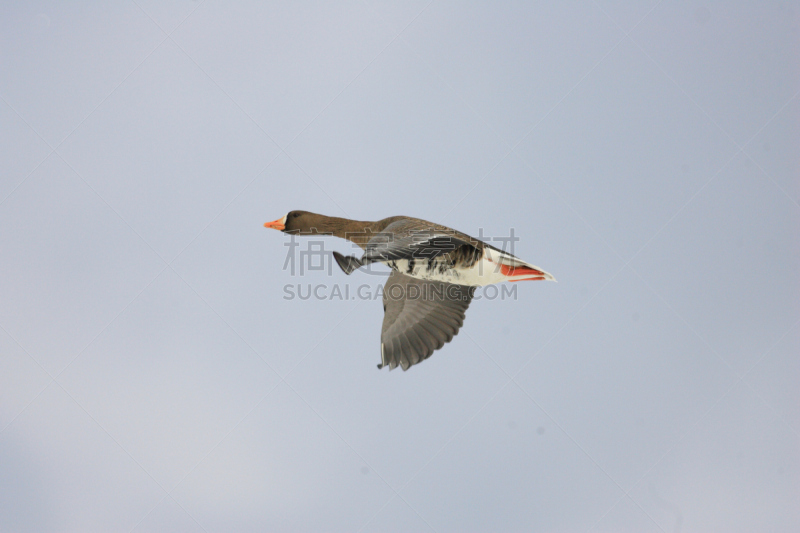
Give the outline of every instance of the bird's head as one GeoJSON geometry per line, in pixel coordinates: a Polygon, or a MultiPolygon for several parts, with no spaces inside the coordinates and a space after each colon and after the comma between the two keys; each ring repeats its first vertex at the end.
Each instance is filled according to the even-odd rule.
{"type": "Polygon", "coordinates": [[[320,229],[324,224],[321,215],[304,211],[295,210],[288,213],[284,216],[274,221],[265,223],[265,227],[278,230],[288,234],[299,235],[313,235],[326,233],[320,229]]]}

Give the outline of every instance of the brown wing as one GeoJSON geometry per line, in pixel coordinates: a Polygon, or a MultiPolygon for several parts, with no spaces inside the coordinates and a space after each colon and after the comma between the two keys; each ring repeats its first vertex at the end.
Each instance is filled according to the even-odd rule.
{"type": "Polygon", "coordinates": [[[483,255],[483,243],[466,235],[444,226],[436,225],[417,219],[409,219],[392,222],[382,231],[374,234],[365,247],[365,253],[360,260],[361,264],[399,260],[432,260],[442,258],[453,264],[469,268],[483,255]]]}
{"type": "Polygon", "coordinates": [[[384,288],[383,300],[385,313],[381,335],[381,355],[382,361],[378,368],[389,366],[390,370],[398,366],[405,370],[429,357],[457,334],[464,321],[465,313],[474,294],[474,288],[466,286],[416,279],[393,270],[384,288]]]}

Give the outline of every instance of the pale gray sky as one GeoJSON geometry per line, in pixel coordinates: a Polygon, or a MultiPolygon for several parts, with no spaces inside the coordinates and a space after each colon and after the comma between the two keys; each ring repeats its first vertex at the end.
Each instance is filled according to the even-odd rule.
{"type": "MultiPolygon", "coordinates": [[[[800,8],[794,2],[396,2],[136,2],[4,2],[0,14],[0,531],[77,531],[408,531],[743,532],[800,530],[800,157],[800,8]],[[560,283],[518,283],[517,298],[474,301],[454,341],[409,372],[377,370],[382,305],[371,300],[284,299],[286,285],[379,286],[380,276],[307,271],[301,278],[284,269],[287,237],[261,226],[293,209],[370,220],[401,214],[442,222],[473,235],[519,235],[514,253],[554,274],[560,283]]],[[[326,250],[349,251],[348,243],[329,241],[326,250]]]]}

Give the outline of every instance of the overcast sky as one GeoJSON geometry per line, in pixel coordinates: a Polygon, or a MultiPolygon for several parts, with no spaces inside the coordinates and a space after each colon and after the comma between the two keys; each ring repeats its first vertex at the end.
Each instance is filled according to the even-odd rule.
{"type": "MultiPolygon", "coordinates": [[[[116,2],[2,2],[0,21],[0,530],[10,532],[447,531],[612,532],[800,531],[800,68],[800,8],[792,2],[400,2],[350,1],[317,3],[129,0],[116,2]],[[559,279],[515,284],[516,294],[473,301],[458,337],[409,372],[377,370],[382,307],[373,297],[381,275],[287,267],[288,237],[261,226],[295,208],[368,221],[404,214],[443,223],[473,235],[520,237],[513,252],[559,279]],[[290,298],[299,288],[322,297],[290,298]],[[373,298],[355,297],[364,283],[373,298]],[[349,286],[350,299],[332,297],[349,286]]],[[[351,251],[347,242],[325,241],[326,254],[351,251]]]]}

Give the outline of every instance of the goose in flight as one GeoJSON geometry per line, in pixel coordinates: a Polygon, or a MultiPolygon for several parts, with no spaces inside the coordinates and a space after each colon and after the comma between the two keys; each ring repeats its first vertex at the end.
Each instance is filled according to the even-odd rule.
{"type": "Polygon", "coordinates": [[[373,263],[381,263],[391,267],[391,272],[383,290],[384,318],[381,333],[381,362],[378,369],[388,366],[390,370],[399,366],[405,371],[429,357],[457,334],[462,325],[476,287],[507,281],[542,280],[556,281],[549,273],[506,252],[451,228],[412,217],[396,216],[373,222],[326,216],[304,211],[291,211],[286,215],[263,226],[292,235],[311,236],[335,236],[349,240],[364,250],[362,257],[348,256],[333,252],[336,262],[346,274],[373,263]]]}

